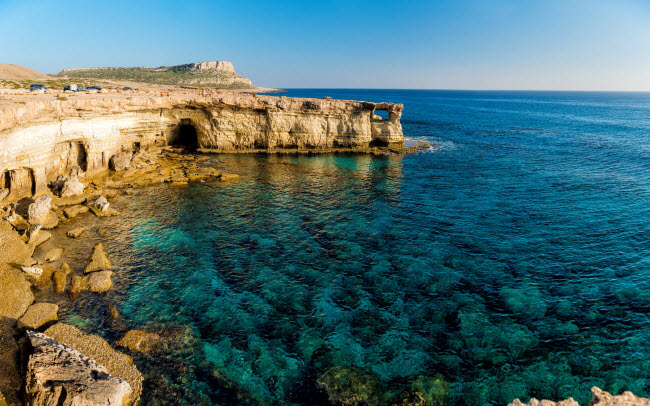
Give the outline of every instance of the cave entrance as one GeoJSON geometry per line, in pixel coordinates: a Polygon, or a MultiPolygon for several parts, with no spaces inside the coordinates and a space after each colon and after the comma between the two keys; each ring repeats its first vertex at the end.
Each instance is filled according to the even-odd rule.
{"type": "Polygon", "coordinates": [[[170,145],[182,147],[186,149],[194,150],[198,148],[198,140],[196,128],[192,125],[189,119],[183,119],[177,128],[174,135],[170,141],[170,145]]]}

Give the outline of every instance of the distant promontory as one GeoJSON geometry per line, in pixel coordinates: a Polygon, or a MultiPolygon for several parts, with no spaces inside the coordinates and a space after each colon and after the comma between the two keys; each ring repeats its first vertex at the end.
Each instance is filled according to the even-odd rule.
{"type": "Polygon", "coordinates": [[[120,80],[165,85],[187,85],[224,88],[229,89],[246,89],[255,87],[250,80],[236,73],[233,64],[228,61],[209,61],[170,66],[161,66],[156,68],[146,67],[100,67],[64,69],[54,76],[61,77],[85,79],[120,80]]]}

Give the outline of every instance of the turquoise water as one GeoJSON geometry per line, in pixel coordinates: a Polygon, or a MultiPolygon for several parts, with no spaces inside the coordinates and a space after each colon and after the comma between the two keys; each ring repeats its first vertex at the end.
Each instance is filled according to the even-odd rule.
{"type": "Polygon", "coordinates": [[[450,384],[449,405],[503,405],[517,397],[590,400],[589,388],[594,385],[613,392],[632,390],[638,395],[649,394],[650,335],[650,94],[337,90],[292,90],[285,95],[405,102],[402,124],[406,135],[436,142],[435,149],[407,156],[317,156],[313,157],[213,156],[211,163],[243,175],[236,182],[150,189],[117,202],[124,214],[105,223],[111,230],[106,247],[118,267],[115,290],[104,297],[86,295],[74,303],[62,317],[113,342],[128,329],[189,325],[194,338],[189,348],[169,355],[134,358],[147,377],[144,404],[328,404],[326,393],[316,387],[316,379],[331,366],[355,366],[376,377],[386,397],[409,386],[419,376],[442,374],[450,384]],[[115,304],[124,318],[116,326],[103,317],[109,304],[115,304]]]}

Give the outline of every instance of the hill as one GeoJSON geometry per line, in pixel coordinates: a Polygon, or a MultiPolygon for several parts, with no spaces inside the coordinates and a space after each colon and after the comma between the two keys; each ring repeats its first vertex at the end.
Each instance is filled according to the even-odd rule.
{"type": "Polygon", "coordinates": [[[85,79],[118,80],[165,85],[188,85],[234,89],[245,89],[255,87],[250,80],[236,73],[231,62],[224,61],[212,61],[171,66],[162,66],[157,68],[145,67],[103,67],[65,69],[54,76],[61,77],[85,79]]]}
{"type": "Polygon", "coordinates": [[[28,68],[19,65],[7,64],[0,63],[0,80],[16,81],[29,80],[50,80],[53,78],[49,76],[28,68]]]}

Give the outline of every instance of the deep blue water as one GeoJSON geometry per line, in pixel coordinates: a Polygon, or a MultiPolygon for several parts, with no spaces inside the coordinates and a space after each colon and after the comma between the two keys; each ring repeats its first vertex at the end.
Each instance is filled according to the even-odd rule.
{"type": "Polygon", "coordinates": [[[505,405],[515,397],[590,400],[589,388],[594,385],[613,392],[628,390],[648,396],[650,387],[650,93],[489,92],[309,89],[288,91],[285,95],[400,102],[406,104],[402,120],[405,135],[436,142],[434,149],[406,156],[213,156],[213,163],[243,176],[237,182],[151,189],[117,202],[125,214],[106,223],[112,234],[106,248],[120,268],[115,277],[117,288],[101,302],[94,296],[81,297],[63,318],[114,341],[128,328],[150,328],[168,325],[190,326],[196,339],[193,350],[155,360],[135,358],[147,377],[161,376],[171,392],[188,404],[328,404],[323,392],[316,389],[316,379],[331,366],[355,366],[378,378],[385,398],[407,387],[419,376],[443,375],[450,385],[449,405],[505,405]],[[110,326],[97,315],[111,302],[124,314],[124,326],[110,326]]]}

